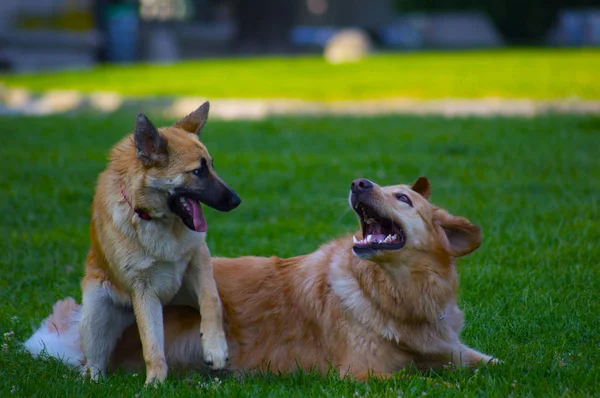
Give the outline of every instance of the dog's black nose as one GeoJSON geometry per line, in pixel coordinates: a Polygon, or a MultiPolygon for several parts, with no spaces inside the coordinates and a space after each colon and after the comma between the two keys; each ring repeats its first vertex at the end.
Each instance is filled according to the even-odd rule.
{"type": "Polygon", "coordinates": [[[241,200],[240,196],[234,193],[231,197],[230,200],[230,204],[232,209],[237,207],[240,205],[241,201],[241,200]]]}
{"type": "Polygon", "coordinates": [[[361,178],[353,181],[351,185],[351,191],[356,194],[364,192],[369,190],[373,188],[373,183],[367,179],[361,178]]]}

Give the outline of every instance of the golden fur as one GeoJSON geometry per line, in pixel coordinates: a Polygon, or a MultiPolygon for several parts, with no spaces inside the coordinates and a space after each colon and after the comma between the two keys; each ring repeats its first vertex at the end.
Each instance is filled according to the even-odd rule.
{"type": "MultiPolygon", "coordinates": [[[[455,258],[469,253],[478,248],[481,241],[480,230],[464,218],[455,216],[429,202],[430,186],[426,178],[420,178],[413,184],[382,187],[363,179],[355,181],[350,199],[351,206],[367,205],[400,226],[406,237],[404,247],[398,250],[358,251],[352,235],[328,242],[311,254],[285,259],[270,257],[213,258],[214,275],[223,305],[225,325],[232,370],[241,373],[257,371],[292,372],[299,368],[327,373],[333,365],[341,374],[363,379],[371,375],[386,377],[411,364],[423,369],[440,367],[448,363],[460,366],[474,366],[498,361],[463,345],[459,337],[463,324],[463,315],[456,302],[458,286],[455,258]],[[373,186],[367,192],[354,192],[357,181],[367,182],[373,186]]],[[[205,320],[191,307],[170,305],[164,309],[165,353],[170,367],[204,371],[202,341],[197,331],[205,320]]],[[[33,335],[41,341],[53,342],[53,356],[65,353],[75,359],[80,348],[77,334],[68,333],[79,318],[81,310],[71,298],[56,303],[51,319],[58,326],[41,328],[33,335]],[[56,342],[57,330],[62,330],[63,340],[56,342]]],[[[125,331],[110,360],[110,368],[136,369],[144,365],[142,347],[137,329],[132,326],[125,331]]],[[[359,239],[366,230],[361,220],[361,231],[353,235],[359,239]]]]}
{"type": "MultiPolygon", "coordinates": [[[[407,234],[406,246],[399,250],[378,252],[366,260],[354,255],[352,235],[329,242],[311,254],[285,259],[274,257],[213,258],[215,277],[223,304],[232,369],[246,372],[254,370],[288,372],[298,368],[326,373],[332,365],[342,373],[362,378],[370,374],[386,377],[412,363],[422,369],[441,366],[450,362],[459,366],[472,366],[497,361],[462,344],[459,337],[463,324],[463,315],[456,303],[458,284],[454,258],[470,253],[480,246],[480,230],[464,218],[455,216],[429,203],[430,184],[424,177],[413,184],[375,188],[367,200],[371,206],[400,225],[407,234]],[[413,207],[395,199],[399,191],[410,197],[413,207]]],[[[165,341],[168,361],[176,366],[195,367],[201,354],[199,336],[193,333],[201,323],[199,314],[186,308],[173,306],[165,309],[165,341]]],[[[128,328],[115,351],[111,366],[133,367],[141,363],[139,341],[135,328],[128,328]]]]}

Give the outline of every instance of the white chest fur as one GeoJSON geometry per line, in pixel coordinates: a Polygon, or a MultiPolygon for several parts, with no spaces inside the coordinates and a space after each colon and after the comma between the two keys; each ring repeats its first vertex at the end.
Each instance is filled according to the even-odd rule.
{"type": "Polygon", "coordinates": [[[153,294],[159,298],[162,304],[167,304],[175,295],[180,290],[189,261],[181,261],[169,262],[158,260],[149,256],[145,256],[138,261],[123,266],[122,277],[131,285],[136,285],[146,289],[151,289],[153,294]]]}
{"type": "MultiPolygon", "coordinates": [[[[140,219],[135,213],[132,217],[129,207],[121,206],[115,206],[113,213],[114,226],[126,237],[127,242],[112,240],[101,242],[111,266],[120,280],[130,288],[135,285],[148,286],[163,304],[169,302],[181,287],[185,273],[194,255],[204,247],[205,233],[199,233],[189,230],[177,219],[155,219],[148,221],[140,219]]],[[[99,236],[105,236],[110,234],[99,234],[99,236]]]]}

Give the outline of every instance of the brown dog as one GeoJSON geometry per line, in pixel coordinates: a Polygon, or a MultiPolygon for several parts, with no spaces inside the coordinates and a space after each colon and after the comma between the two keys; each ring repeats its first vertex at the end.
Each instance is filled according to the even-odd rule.
{"type": "MultiPolygon", "coordinates": [[[[463,324],[463,315],[456,303],[458,283],[454,259],[478,249],[481,240],[480,229],[469,222],[429,203],[430,185],[427,179],[421,177],[411,186],[404,185],[381,187],[365,179],[353,181],[349,204],[358,213],[361,233],[327,243],[311,254],[288,259],[251,257],[231,259],[213,259],[217,284],[223,302],[232,369],[241,371],[264,370],[287,373],[299,368],[326,373],[332,365],[342,373],[362,378],[370,374],[386,377],[412,363],[422,369],[442,366],[449,362],[459,366],[470,366],[497,361],[462,344],[459,337],[463,324]]],[[[165,335],[167,360],[170,364],[189,368],[202,366],[202,345],[196,330],[204,321],[196,312],[185,307],[172,306],[165,309],[165,335]]],[[[61,352],[76,358],[78,346],[77,336],[69,336],[70,324],[78,322],[79,309],[71,299],[57,303],[52,318],[66,337],[58,344],[61,352]]],[[[143,364],[139,337],[135,328],[128,328],[115,351],[112,366],[138,367],[143,364]]],[[[51,342],[55,326],[42,326],[36,338],[51,342]]]]}
{"type": "Polygon", "coordinates": [[[167,374],[167,364],[165,359],[162,306],[172,301],[198,307],[204,321],[196,333],[203,346],[203,359],[215,368],[226,367],[228,351],[222,324],[222,309],[214,279],[210,254],[205,242],[206,223],[200,202],[222,211],[228,211],[238,206],[241,198],[215,174],[210,154],[197,137],[208,117],[209,105],[207,101],[198,109],[172,126],[156,129],[143,113],[138,115],[133,134],[126,137],[113,148],[109,165],[99,178],[93,203],[90,230],[91,241],[82,282],[83,300],[79,325],[82,346],[86,361],[84,372],[95,379],[105,368],[116,344],[124,330],[136,320],[141,339],[147,371],[146,383],[163,381],[167,374]]]}

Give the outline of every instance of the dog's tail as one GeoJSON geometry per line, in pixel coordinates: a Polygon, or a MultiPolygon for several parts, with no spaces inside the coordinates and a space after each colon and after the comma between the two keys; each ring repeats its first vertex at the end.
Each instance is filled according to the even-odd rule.
{"type": "Polygon", "coordinates": [[[24,343],[24,346],[35,358],[41,354],[56,358],[68,365],[80,367],[84,360],[83,351],[81,347],[78,325],[81,317],[81,306],[77,304],[75,300],[71,298],[58,301],[53,307],[53,311],[51,315],[43,321],[39,329],[24,343]]]}
{"type": "MultiPolygon", "coordinates": [[[[53,357],[68,365],[79,368],[83,367],[85,363],[79,332],[79,324],[81,317],[81,307],[73,298],[67,298],[54,304],[52,313],[23,345],[35,357],[41,356],[53,357]]],[[[165,352],[169,366],[200,368],[203,364],[202,346],[199,332],[200,324],[200,317],[197,310],[187,307],[167,307],[164,311],[165,333],[165,352]]],[[[142,347],[137,327],[133,326],[125,330],[113,355],[109,367],[120,366],[126,369],[138,369],[143,368],[144,362],[142,352],[142,347]]]]}

